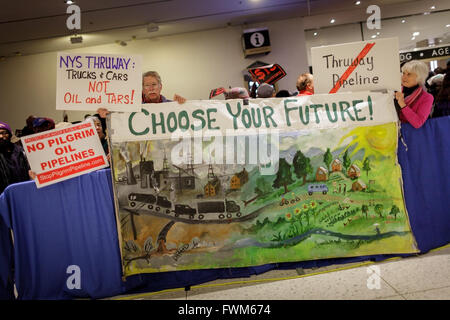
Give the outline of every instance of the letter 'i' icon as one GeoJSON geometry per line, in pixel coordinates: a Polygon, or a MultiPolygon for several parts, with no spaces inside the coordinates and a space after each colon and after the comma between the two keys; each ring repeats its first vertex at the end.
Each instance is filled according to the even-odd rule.
{"type": "Polygon", "coordinates": [[[262,33],[256,32],[257,33],[253,33],[250,37],[250,42],[254,47],[258,47],[262,46],[264,42],[264,37],[262,33]]]}

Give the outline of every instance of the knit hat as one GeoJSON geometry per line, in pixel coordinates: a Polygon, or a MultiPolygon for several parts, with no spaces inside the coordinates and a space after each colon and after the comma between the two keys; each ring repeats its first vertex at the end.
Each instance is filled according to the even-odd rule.
{"type": "Polygon", "coordinates": [[[266,83],[262,83],[258,88],[257,91],[257,98],[269,98],[273,96],[274,90],[273,86],[270,85],[266,83]]]}
{"type": "Polygon", "coordinates": [[[38,117],[33,120],[33,128],[40,127],[46,123],[48,122],[50,123],[52,128],[56,127],[54,122],[53,119],[42,117],[38,117]]]}
{"type": "Polygon", "coordinates": [[[235,87],[227,90],[224,92],[225,98],[226,99],[248,99],[249,97],[248,91],[244,88],[239,87],[235,87]]]}
{"type": "Polygon", "coordinates": [[[10,126],[7,123],[3,122],[0,121],[0,129],[4,129],[8,131],[10,134],[11,135],[12,135],[12,131],[10,126]]]}

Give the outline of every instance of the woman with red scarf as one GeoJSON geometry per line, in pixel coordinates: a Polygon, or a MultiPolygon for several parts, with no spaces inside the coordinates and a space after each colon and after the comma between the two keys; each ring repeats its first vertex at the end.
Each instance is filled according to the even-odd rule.
{"type": "Polygon", "coordinates": [[[426,121],[430,114],[433,102],[433,96],[426,91],[423,86],[428,75],[428,67],[424,62],[413,60],[404,64],[401,69],[402,71],[402,92],[395,92],[395,104],[399,118],[402,123],[409,123],[417,129],[421,127],[426,121]]]}

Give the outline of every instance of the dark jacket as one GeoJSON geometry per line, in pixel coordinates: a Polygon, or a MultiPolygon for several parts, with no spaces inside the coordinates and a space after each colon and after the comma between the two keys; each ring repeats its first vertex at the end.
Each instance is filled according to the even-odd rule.
{"type": "Polygon", "coordinates": [[[11,152],[7,151],[0,151],[0,194],[9,185],[15,183],[30,180],[28,172],[30,168],[22,147],[15,144],[13,144],[13,148],[11,152]]]}

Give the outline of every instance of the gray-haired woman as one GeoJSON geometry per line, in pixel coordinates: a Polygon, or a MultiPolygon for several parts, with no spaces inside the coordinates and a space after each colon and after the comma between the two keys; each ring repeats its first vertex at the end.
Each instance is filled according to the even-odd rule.
{"type": "Polygon", "coordinates": [[[409,123],[416,128],[420,128],[426,121],[430,114],[433,102],[433,96],[426,91],[423,86],[428,75],[428,67],[423,61],[413,60],[404,64],[401,69],[402,71],[402,92],[396,92],[395,97],[396,97],[395,101],[400,121],[404,123],[409,123]]]}

